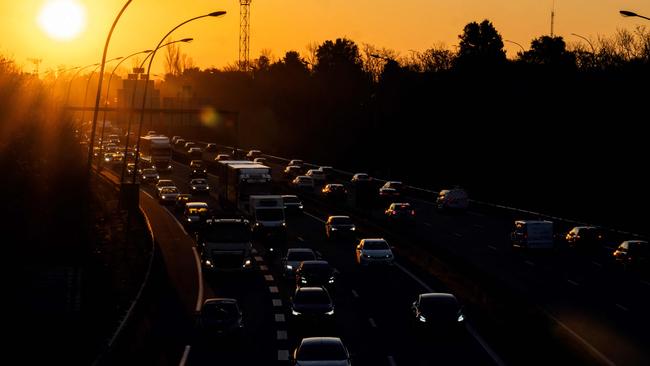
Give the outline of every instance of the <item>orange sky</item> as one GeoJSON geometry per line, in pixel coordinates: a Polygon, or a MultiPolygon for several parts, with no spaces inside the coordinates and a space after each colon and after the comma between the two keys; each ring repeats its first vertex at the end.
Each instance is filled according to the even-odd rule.
{"type": "MultiPolygon", "coordinates": [[[[254,0],[251,9],[251,58],[257,57],[261,49],[271,49],[276,57],[282,56],[286,50],[294,49],[303,53],[307,44],[345,36],[357,42],[395,49],[403,55],[412,50],[423,50],[436,43],[443,42],[450,48],[457,43],[457,37],[466,23],[487,18],[493,22],[503,37],[527,46],[532,38],[549,32],[552,0],[279,0],[254,0]]],[[[133,0],[117,27],[107,57],[126,55],[142,49],[153,48],[164,34],[175,25],[189,18],[216,10],[226,10],[229,14],[219,19],[206,18],[180,28],[175,34],[176,38],[195,37],[194,43],[183,46],[183,52],[188,53],[199,67],[221,66],[235,62],[238,57],[239,11],[238,0],[133,0]]],[[[4,20],[0,23],[0,54],[11,57],[28,72],[34,69],[28,58],[42,58],[41,71],[61,65],[73,66],[99,62],[106,35],[114,17],[125,2],[121,0],[79,0],[87,9],[87,29],[76,39],[65,42],[52,40],[38,27],[36,19],[40,9],[48,0],[31,0],[9,1],[1,0],[0,11],[4,20]]],[[[650,26],[650,22],[639,18],[623,18],[617,12],[621,9],[632,10],[650,17],[650,0],[556,0],[556,14],[555,33],[575,42],[581,41],[569,34],[573,32],[595,39],[598,34],[611,35],[619,28],[633,29],[637,25],[650,26]]],[[[154,72],[163,72],[163,55],[158,55],[154,72]]],[[[511,56],[518,50],[517,46],[505,44],[511,56]]]]}

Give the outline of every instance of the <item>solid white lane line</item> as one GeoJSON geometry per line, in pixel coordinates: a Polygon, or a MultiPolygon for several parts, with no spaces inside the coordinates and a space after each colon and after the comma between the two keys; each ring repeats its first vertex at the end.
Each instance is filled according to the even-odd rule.
{"type": "Polygon", "coordinates": [[[311,217],[320,222],[324,224],[326,223],[326,222],[318,217],[311,214],[305,211],[303,211],[307,216],[311,217]]]}
{"type": "Polygon", "coordinates": [[[497,251],[497,247],[491,245],[487,245],[488,248],[492,250],[497,251]]]}
{"type": "Polygon", "coordinates": [[[356,290],[352,289],[351,291],[353,295],[355,298],[359,298],[359,295],[356,290]]]}
{"type": "Polygon", "coordinates": [[[190,353],[191,347],[190,345],[186,345],[181,359],[179,363],[179,366],[184,366],[186,363],[190,353]]]}
{"type": "Polygon", "coordinates": [[[276,339],[279,340],[286,340],[287,338],[287,331],[283,331],[280,330],[276,331],[276,339]]]}
{"type": "Polygon", "coordinates": [[[288,361],[289,359],[289,351],[287,350],[278,350],[278,361],[288,361]]]}
{"type": "Polygon", "coordinates": [[[274,279],[272,275],[264,275],[265,281],[269,281],[270,282],[274,281],[274,279]]]}
{"type": "Polygon", "coordinates": [[[283,303],[282,305],[282,300],[280,299],[272,299],[273,306],[276,307],[282,307],[283,303]]]}
{"type": "Polygon", "coordinates": [[[458,238],[463,238],[463,235],[459,233],[454,232],[453,235],[458,238]]]}
{"type": "Polygon", "coordinates": [[[628,308],[618,303],[617,302],[616,307],[623,311],[628,312],[629,310],[628,308]]]}
{"type": "Polygon", "coordinates": [[[200,311],[202,305],[204,293],[203,281],[202,270],[198,253],[195,247],[191,247],[194,255],[195,263],[197,267],[198,285],[198,292],[196,305],[195,307],[195,311],[200,311]]]}
{"type": "Polygon", "coordinates": [[[270,286],[269,289],[270,292],[273,293],[279,293],[278,287],[276,286],[270,286]]]}
{"type": "Polygon", "coordinates": [[[275,314],[274,316],[275,322],[284,322],[286,321],[285,316],[284,314],[275,314]]]}
{"type": "Polygon", "coordinates": [[[398,263],[396,262],[395,261],[395,266],[418,283],[429,292],[435,292],[432,288],[423,281],[416,276],[404,267],[398,263]]]}
{"type": "Polygon", "coordinates": [[[567,279],[567,282],[574,286],[580,286],[578,285],[580,284],[575,281],[569,279],[568,281],[567,279]]]}
{"type": "Polygon", "coordinates": [[[142,190],[141,192],[143,193],[152,199],[155,199],[152,195],[147,192],[142,190]]]}
{"type": "Polygon", "coordinates": [[[377,325],[374,320],[373,318],[369,318],[368,320],[370,324],[374,329],[375,327],[376,329],[377,325]]]}
{"type": "Polygon", "coordinates": [[[259,256],[255,256],[254,259],[258,262],[262,262],[264,261],[263,257],[259,256]]]}
{"type": "Polygon", "coordinates": [[[389,366],[395,366],[397,365],[395,361],[393,356],[388,356],[388,360],[389,366]]]}
{"type": "Polygon", "coordinates": [[[298,236],[297,239],[302,242],[306,241],[302,238],[303,237],[298,236]]]}
{"type": "Polygon", "coordinates": [[[265,265],[260,265],[259,267],[261,271],[268,271],[268,267],[265,265]]]}

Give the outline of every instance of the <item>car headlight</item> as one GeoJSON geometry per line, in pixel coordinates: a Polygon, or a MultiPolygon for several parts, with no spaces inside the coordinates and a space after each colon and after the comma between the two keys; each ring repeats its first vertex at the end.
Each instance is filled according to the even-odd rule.
{"type": "Polygon", "coordinates": [[[337,231],[338,229],[334,227],[331,227],[331,231],[337,231]]]}
{"type": "Polygon", "coordinates": [[[307,284],[307,279],[303,277],[301,277],[300,282],[303,284],[307,284]]]}
{"type": "Polygon", "coordinates": [[[281,226],[284,227],[286,227],[286,222],[282,222],[281,226]]]}
{"type": "Polygon", "coordinates": [[[303,205],[301,205],[297,206],[301,209],[303,209],[303,205]]]}
{"type": "Polygon", "coordinates": [[[296,311],[293,309],[292,310],[292,315],[296,316],[301,315],[301,313],[296,311]]]}
{"type": "Polygon", "coordinates": [[[286,269],[289,270],[293,270],[293,267],[290,265],[286,265],[286,269]]]}
{"type": "Polygon", "coordinates": [[[158,174],[155,178],[158,179],[160,178],[158,174]]]}
{"type": "Polygon", "coordinates": [[[370,255],[366,253],[363,253],[362,257],[363,256],[365,258],[370,258],[370,255]]]}
{"type": "Polygon", "coordinates": [[[335,282],[335,276],[334,278],[333,276],[329,278],[328,283],[331,284],[335,282]]]}
{"type": "Polygon", "coordinates": [[[391,258],[394,256],[392,254],[388,254],[387,253],[386,258],[391,258]]]}
{"type": "Polygon", "coordinates": [[[460,313],[457,319],[458,322],[463,322],[464,320],[464,316],[461,312],[461,315],[460,313]]]}
{"type": "Polygon", "coordinates": [[[172,166],[170,165],[168,165],[167,169],[171,170],[172,168],[172,166]]]}
{"type": "Polygon", "coordinates": [[[164,195],[161,197],[163,200],[167,198],[168,197],[164,195]]]}
{"type": "Polygon", "coordinates": [[[351,227],[350,229],[351,231],[355,231],[356,229],[356,227],[351,227]]]}
{"type": "Polygon", "coordinates": [[[250,259],[246,259],[244,264],[247,266],[251,265],[251,261],[250,259]]]}
{"type": "Polygon", "coordinates": [[[187,220],[188,222],[192,222],[192,218],[187,218],[187,220]]]}
{"type": "Polygon", "coordinates": [[[212,264],[210,260],[206,260],[206,262],[205,262],[207,266],[212,266],[212,264]]]}
{"type": "Polygon", "coordinates": [[[208,186],[206,186],[205,189],[208,190],[211,188],[208,186]]]}
{"type": "Polygon", "coordinates": [[[195,186],[190,187],[193,189],[191,190],[196,190],[197,187],[195,186]]]}
{"type": "Polygon", "coordinates": [[[426,318],[422,315],[420,315],[419,318],[418,318],[420,322],[426,322],[426,318]]]}
{"type": "Polygon", "coordinates": [[[331,310],[325,313],[327,315],[333,315],[334,313],[334,309],[331,310]]]}

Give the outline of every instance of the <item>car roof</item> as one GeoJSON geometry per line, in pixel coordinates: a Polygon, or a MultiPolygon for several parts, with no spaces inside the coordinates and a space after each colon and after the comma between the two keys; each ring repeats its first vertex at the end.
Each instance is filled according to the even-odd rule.
{"type": "Polygon", "coordinates": [[[220,303],[224,303],[237,304],[237,300],[233,298],[208,298],[210,299],[206,299],[203,304],[204,306],[207,305],[220,303]]]}
{"type": "Polygon", "coordinates": [[[345,215],[333,215],[328,217],[328,221],[330,219],[350,219],[350,217],[345,215]]]}
{"type": "Polygon", "coordinates": [[[344,185],[339,183],[330,183],[328,184],[327,185],[327,186],[334,187],[344,187],[344,185]]]}
{"type": "Polygon", "coordinates": [[[187,204],[186,202],[186,207],[189,208],[195,208],[208,207],[208,204],[204,202],[188,202],[187,204]]]}
{"type": "Polygon", "coordinates": [[[340,345],[338,344],[343,344],[340,338],[336,337],[310,337],[306,338],[301,339],[301,346],[305,345],[310,346],[316,345],[319,344],[335,344],[340,345]]]}
{"type": "Polygon", "coordinates": [[[365,243],[374,242],[386,242],[386,240],[382,238],[365,238],[360,240],[365,243]]]}
{"type": "Polygon", "coordinates": [[[328,293],[326,289],[322,287],[297,287],[295,291],[296,295],[298,292],[309,293],[328,293]]]}
{"type": "Polygon", "coordinates": [[[175,183],[171,180],[167,179],[162,179],[158,181],[159,186],[162,182],[164,184],[166,183],[170,183],[174,184],[175,183]]]}
{"type": "Polygon", "coordinates": [[[296,195],[282,195],[283,198],[298,198],[298,196],[296,195]]]}
{"type": "Polygon", "coordinates": [[[302,264],[305,265],[315,265],[313,266],[320,265],[328,265],[329,267],[329,263],[327,261],[323,260],[311,260],[307,261],[303,261],[302,264]]]}
{"type": "Polygon", "coordinates": [[[290,248],[287,250],[287,254],[292,253],[314,253],[314,251],[310,248],[290,248]]]}
{"type": "Polygon", "coordinates": [[[457,299],[456,298],[453,294],[447,293],[425,293],[419,295],[420,299],[424,299],[428,301],[435,301],[444,302],[451,303],[449,302],[457,303],[457,299]]]}

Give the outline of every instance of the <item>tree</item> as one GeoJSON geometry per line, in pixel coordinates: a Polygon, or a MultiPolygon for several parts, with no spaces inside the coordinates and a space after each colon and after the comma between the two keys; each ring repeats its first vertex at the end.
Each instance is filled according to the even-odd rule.
{"type": "Polygon", "coordinates": [[[464,28],[463,34],[459,35],[460,41],[460,47],[456,63],[458,67],[481,68],[489,68],[505,64],[506,58],[502,38],[491,22],[487,20],[483,20],[480,24],[474,22],[467,24],[464,28]]]}
{"type": "Polygon", "coordinates": [[[316,52],[317,62],[315,68],[317,73],[326,74],[335,74],[342,75],[352,73],[362,73],[362,63],[358,47],[353,41],[345,38],[339,38],[334,42],[328,40],[318,47],[316,52]]]}
{"type": "Polygon", "coordinates": [[[566,49],[566,45],[562,37],[543,36],[535,39],[531,43],[530,50],[523,53],[521,60],[527,63],[537,65],[543,65],[548,67],[564,69],[576,69],[576,55],[566,49]]]}

